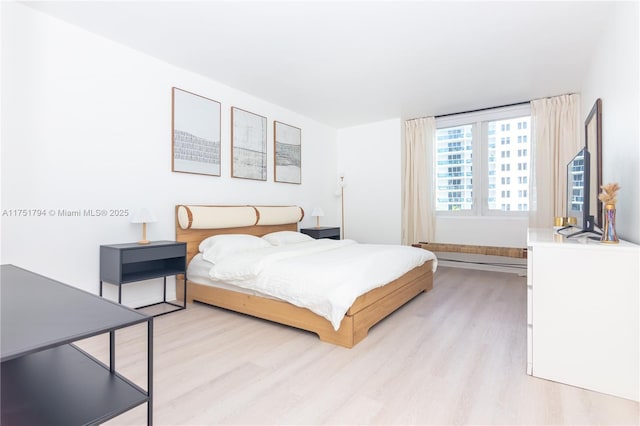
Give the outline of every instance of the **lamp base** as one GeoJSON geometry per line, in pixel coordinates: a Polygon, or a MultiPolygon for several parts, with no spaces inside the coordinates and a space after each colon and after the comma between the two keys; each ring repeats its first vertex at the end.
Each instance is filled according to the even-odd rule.
{"type": "Polygon", "coordinates": [[[149,244],[151,240],[147,240],[146,235],[146,223],[143,222],[142,231],[142,239],[138,241],[138,244],[142,245],[149,244]]]}

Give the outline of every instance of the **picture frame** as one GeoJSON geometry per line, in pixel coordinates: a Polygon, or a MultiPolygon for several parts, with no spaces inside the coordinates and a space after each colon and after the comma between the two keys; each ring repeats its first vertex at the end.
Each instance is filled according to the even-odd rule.
{"type": "Polygon", "coordinates": [[[600,192],[600,188],[603,184],[602,169],[602,101],[599,97],[595,102],[585,121],[585,148],[589,151],[590,157],[590,179],[589,210],[594,216],[594,220],[595,224],[598,228],[602,228],[603,222],[603,218],[602,214],[603,208],[603,203],[597,198],[600,192]]]}
{"type": "Polygon", "coordinates": [[[301,184],[301,129],[278,121],[274,121],[274,181],[279,182],[297,184],[301,184]]]}
{"type": "Polygon", "coordinates": [[[267,181],[267,118],[245,110],[235,107],[231,107],[231,147],[232,153],[231,176],[237,178],[267,181]]]}
{"type": "Polygon", "coordinates": [[[221,104],[216,101],[173,86],[172,91],[172,171],[177,172],[216,176],[221,176],[221,104]]]}

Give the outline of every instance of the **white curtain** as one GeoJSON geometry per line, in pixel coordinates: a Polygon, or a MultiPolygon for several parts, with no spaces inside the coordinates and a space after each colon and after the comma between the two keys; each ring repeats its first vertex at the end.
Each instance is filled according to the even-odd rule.
{"type": "Polygon", "coordinates": [[[566,165],[580,148],[580,96],[576,94],[571,94],[531,101],[531,169],[529,227],[553,227],[555,216],[566,216],[566,165]]]}
{"type": "Polygon", "coordinates": [[[420,242],[434,242],[435,228],[435,208],[433,182],[434,159],[433,150],[436,131],[435,117],[428,117],[405,121],[404,138],[403,184],[402,211],[402,243],[407,245],[420,242]]]}

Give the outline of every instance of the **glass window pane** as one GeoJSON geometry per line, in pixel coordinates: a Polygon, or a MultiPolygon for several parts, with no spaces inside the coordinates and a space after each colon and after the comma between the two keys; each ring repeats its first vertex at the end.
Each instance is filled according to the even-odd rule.
{"type": "Polygon", "coordinates": [[[513,211],[528,211],[528,194],[529,152],[529,128],[530,116],[488,122],[488,203],[489,210],[513,211]]]}
{"type": "Polygon", "coordinates": [[[472,159],[472,136],[473,124],[438,129],[436,136],[436,211],[449,211],[470,210],[473,204],[472,159]]]}

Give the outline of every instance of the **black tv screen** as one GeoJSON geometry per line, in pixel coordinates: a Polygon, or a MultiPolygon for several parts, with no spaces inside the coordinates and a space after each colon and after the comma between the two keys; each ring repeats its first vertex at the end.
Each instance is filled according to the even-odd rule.
{"type": "Polygon", "coordinates": [[[576,227],[584,231],[593,231],[593,218],[590,214],[589,210],[590,162],[590,155],[585,147],[577,153],[567,165],[567,216],[576,218],[577,222],[576,227]]]}

